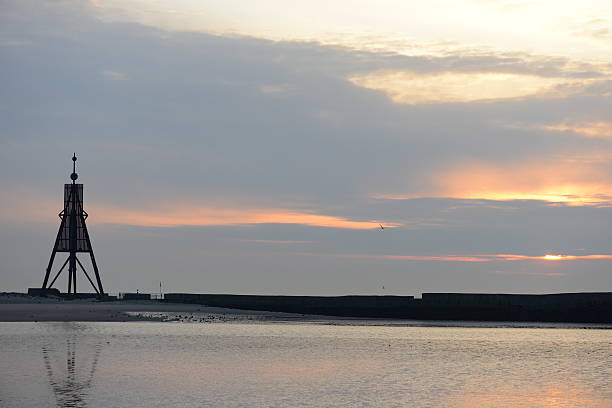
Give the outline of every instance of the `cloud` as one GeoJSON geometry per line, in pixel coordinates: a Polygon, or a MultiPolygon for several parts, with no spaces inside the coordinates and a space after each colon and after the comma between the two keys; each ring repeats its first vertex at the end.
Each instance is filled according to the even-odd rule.
{"type": "Polygon", "coordinates": [[[295,240],[278,240],[258,239],[254,239],[252,240],[243,240],[244,242],[248,242],[262,244],[271,244],[275,245],[278,244],[282,245],[303,244],[310,243],[313,241],[295,240]]]}
{"type": "MultiPolygon", "coordinates": [[[[85,208],[92,215],[88,221],[90,225],[111,224],[146,227],[159,227],[163,228],[191,226],[243,226],[263,224],[291,224],[316,227],[364,230],[379,229],[382,222],[386,228],[397,228],[402,224],[375,220],[362,221],[338,216],[319,214],[312,211],[303,211],[279,208],[246,208],[232,207],[225,205],[217,207],[198,205],[192,203],[178,204],[169,204],[161,202],[143,204],[139,207],[132,204],[121,207],[94,202],[89,204],[86,200],[85,208]]],[[[63,203],[59,200],[55,202],[47,197],[21,190],[22,197],[13,196],[3,201],[2,210],[12,214],[8,217],[0,217],[1,222],[51,222],[58,219],[54,216],[63,203]]],[[[282,240],[288,242],[307,242],[300,240],[282,240]]]]}
{"type": "Polygon", "coordinates": [[[428,197],[448,197],[468,199],[507,200],[539,200],[570,205],[601,205],[606,206],[612,204],[612,181],[608,172],[609,161],[602,162],[598,160],[575,160],[570,156],[552,161],[534,160],[520,163],[496,164],[475,161],[456,164],[431,176],[431,189],[411,195],[401,194],[377,194],[374,198],[391,199],[403,199],[421,196],[428,197]]]}
{"type": "Polygon", "coordinates": [[[124,81],[128,79],[126,75],[125,74],[120,72],[106,70],[101,72],[101,73],[103,77],[112,81],[124,81]]]}
{"type": "Polygon", "coordinates": [[[153,227],[204,226],[267,224],[295,224],[320,227],[351,229],[376,229],[380,226],[377,221],[354,221],[339,217],[309,213],[299,212],[283,209],[241,209],[182,206],[155,210],[145,209],[134,210],[104,207],[92,205],[90,210],[97,213],[95,223],[105,223],[153,227]]]}
{"type": "Polygon", "coordinates": [[[488,254],[466,255],[441,255],[437,256],[425,255],[399,255],[377,254],[339,254],[338,257],[373,259],[399,260],[418,261],[432,261],[455,262],[482,262],[505,261],[571,261],[580,260],[584,261],[589,260],[612,260],[612,255],[606,254],[580,255],[548,254],[539,256],[535,256],[514,254],[488,254]]]}
{"type": "Polygon", "coordinates": [[[595,138],[612,139],[612,122],[599,121],[599,122],[566,123],[551,125],[542,125],[541,128],[545,130],[559,132],[572,132],[584,137],[595,138]]]}
{"type": "Polygon", "coordinates": [[[585,37],[593,39],[607,46],[612,46],[612,21],[605,18],[595,18],[583,23],[581,28],[575,32],[575,35],[582,37],[585,37]]]}
{"type": "Polygon", "coordinates": [[[417,75],[413,73],[401,72],[378,72],[351,76],[350,80],[357,85],[385,92],[396,103],[416,104],[425,103],[446,103],[486,101],[552,94],[561,86],[575,86],[584,82],[569,82],[564,78],[552,78],[529,75],[491,73],[446,73],[430,75],[417,75]]]}
{"type": "Polygon", "coordinates": [[[4,39],[0,40],[0,47],[24,47],[33,45],[32,41],[28,40],[10,39],[4,39]]]}
{"type": "MultiPolygon", "coordinates": [[[[128,249],[139,248],[144,255],[133,261],[134,280],[181,265],[183,288],[192,288],[191,282],[225,282],[218,289],[305,291],[317,283],[312,274],[331,284],[320,291],[366,291],[372,279],[398,277],[403,289],[441,288],[441,281],[466,289],[493,290],[503,277],[482,280],[481,271],[507,260],[424,262],[413,270],[392,259],[378,263],[375,275],[367,258],[337,258],[333,254],[384,253],[408,256],[471,256],[475,254],[577,253],[574,248],[588,248],[584,253],[605,254],[609,248],[611,150],[607,137],[581,137],[588,127],[605,133],[611,120],[612,81],[606,80],[611,67],[600,61],[589,63],[551,55],[501,52],[468,44],[440,42],[433,52],[427,43],[416,55],[404,55],[385,49],[358,49],[314,42],[282,41],[162,30],[133,23],[109,22],[74,2],[17,1],[8,6],[18,11],[0,16],[2,38],[26,40],[27,46],[2,47],[0,92],[6,96],[0,103],[0,187],[4,217],[0,221],[7,270],[35,271],[39,264],[23,252],[32,245],[43,247],[44,256],[56,231],[63,183],[69,180],[72,151],[77,151],[79,180],[85,184],[85,205],[95,238],[110,269],[123,270],[128,249]],[[390,100],[385,92],[354,84],[349,78],[389,71],[422,79],[435,90],[435,78],[447,78],[456,96],[462,80],[504,78],[514,81],[558,81],[575,85],[558,90],[554,98],[537,95],[480,102],[399,104],[390,100]],[[309,241],[299,245],[275,245],[275,241],[309,241]],[[561,124],[573,129],[565,131],[542,128],[561,124]],[[395,200],[368,198],[393,195],[395,200]],[[210,261],[210,272],[199,273],[210,261]],[[378,222],[395,228],[379,229],[378,222]]],[[[609,270],[594,262],[580,264],[588,289],[609,285],[609,270]]],[[[555,262],[531,262],[535,272],[555,262]]],[[[520,279],[503,281],[520,292],[520,279]]],[[[548,287],[522,286],[532,292],[548,287]]]]}
{"type": "Polygon", "coordinates": [[[370,259],[404,260],[419,261],[434,261],[457,262],[487,262],[489,259],[471,256],[462,256],[446,255],[438,256],[416,255],[381,255],[359,254],[340,254],[339,257],[353,258],[370,259]]]}
{"type": "Polygon", "coordinates": [[[286,84],[264,84],[259,86],[259,90],[260,90],[262,94],[271,95],[281,95],[287,92],[288,88],[286,84]]]}
{"type": "Polygon", "coordinates": [[[547,276],[556,277],[565,276],[568,274],[561,272],[540,272],[518,271],[510,271],[496,270],[492,273],[500,275],[523,276],[547,276]]]}

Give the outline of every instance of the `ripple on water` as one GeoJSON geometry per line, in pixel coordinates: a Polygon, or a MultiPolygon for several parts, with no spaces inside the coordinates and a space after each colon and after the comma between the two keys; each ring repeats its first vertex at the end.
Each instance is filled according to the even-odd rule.
{"type": "Polygon", "coordinates": [[[220,407],[285,406],[459,407],[609,407],[611,402],[612,333],[608,330],[466,327],[429,327],[370,324],[360,325],[354,321],[349,324],[271,322],[256,316],[250,321],[234,316],[180,313],[180,317],[166,313],[163,318],[187,324],[171,324],[158,322],[100,323],[0,323],[0,362],[0,394],[3,407],[63,406],[69,407],[144,406],[220,407]]]}

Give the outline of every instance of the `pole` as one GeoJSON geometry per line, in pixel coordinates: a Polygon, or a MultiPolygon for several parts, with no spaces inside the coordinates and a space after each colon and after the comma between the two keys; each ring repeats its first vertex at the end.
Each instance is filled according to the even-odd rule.
{"type": "Polygon", "coordinates": [[[69,214],[70,219],[69,224],[69,248],[70,252],[69,271],[69,278],[72,282],[72,289],[76,295],[76,261],[77,239],[77,200],[79,199],[77,191],[77,187],[74,179],[71,189],[70,213],[69,214]]]}

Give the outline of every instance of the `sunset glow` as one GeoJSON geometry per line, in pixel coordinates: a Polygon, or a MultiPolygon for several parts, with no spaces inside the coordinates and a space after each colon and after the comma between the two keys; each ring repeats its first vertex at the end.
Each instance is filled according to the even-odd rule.
{"type": "Polygon", "coordinates": [[[374,195],[375,198],[392,199],[401,199],[421,197],[447,197],[467,199],[510,200],[540,200],[572,206],[607,205],[612,202],[612,179],[606,171],[605,163],[598,160],[591,162],[586,160],[577,163],[569,156],[566,160],[553,161],[546,163],[539,161],[505,165],[497,165],[482,163],[464,163],[433,175],[430,182],[437,188],[411,195],[393,194],[374,195]]]}
{"type": "MultiPolygon", "coordinates": [[[[8,292],[37,284],[29,272],[41,269],[41,258],[28,255],[32,248],[49,248],[45,236],[56,236],[65,183],[71,183],[73,151],[79,158],[76,167],[95,247],[100,244],[103,268],[123,270],[129,247],[150,254],[129,267],[137,280],[159,281],[180,257],[177,292],[198,285],[209,290],[300,294],[369,293],[383,280],[398,293],[460,289],[487,292],[599,291],[610,286],[612,193],[612,9],[610,0],[576,1],[470,0],[321,0],[299,1],[273,0],[4,0],[0,7],[1,103],[0,170],[0,255],[11,274],[4,287],[8,292]],[[522,282],[522,276],[567,276],[554,282],[522,282]]],[[[123,285],[119,273],[109,285],[123,285]]]]}
{"type": "Polygon", "coordinates": [[[0,0],[0,405],[6,406],[345,407],[527,408],[612,408],[612,73],[612,0],[0,0]]]}
{"type": "MultiPolygon", "coordinates": [[[[310,226],[349,229],[376,229],[380,228],[378,221],[354,221],[339,217],[280,209],[233,209],[229,208],[185,207],[170,208],[163,210],[120,210],[111,207],[91,206],[98,215],[94,222],[98,223],[121,224],[139,226],[158,227],[232,225],[265,224],[296,224],[310,226]]],[[[399,225],[390,223],[391,227],[399,225]]]]}
{"type": "Polygon", "coordinates": [[[498,389],[494,392],[488,392],[488,390],[474,390],[468,395],[450,401],[450,405],[459,408],[471,408],[475,407],[484,408],[507,407],[525,408],[532,407],[546,408],[571,407],[583,407],[602,408],[606,407],[609,402],[589,389],[580,389],[560,383],[552,387],[548,387],[539,389],[535,387],[530,387],[526,390],[503,389],[498,389]]]}
{"type": "MultiPolygon", "coordinates": [[[[539,256],[515,254],[487,254],[465,255],[442,255],[438,256],[422,255],[403,255],[371,254],[341,254],[340,257],[354,258],[375,259],[403,260],[420,261],[466,262],[482,262],[505,261],[562,261],[585,260],[605,260],[612,259],[612,254],[575,255],[554,255],[550,254],[539,256]]],[[[554,274],[556,277],[558,274],[554,274]]]]}
{"type": "Polygon", "coordinates": [[[576,259],[573,257],[569,257],[565,255],[554,255],[548,254],[542,257],[545,260],[551,260],[555,261],[557,260],[561,260],[576,259]]]}

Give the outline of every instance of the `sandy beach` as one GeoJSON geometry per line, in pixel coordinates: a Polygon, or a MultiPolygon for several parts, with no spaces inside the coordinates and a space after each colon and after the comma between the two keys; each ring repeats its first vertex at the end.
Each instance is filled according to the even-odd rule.
{"type": "Polygon", "coordinates": [[[273,320],[303,317],[295,314],[270,312],[248,311],[205,306],[201,305],[166,303],[154,301],[123,301],[101,302],[93,300],[65,300],[61,299],[32,297],[26,295],[2,293],[0,297],[0,322],[63,322],[70,321],[93,322],[159,321],[170,321],[219,322],[253,320],[273,320]]]}

